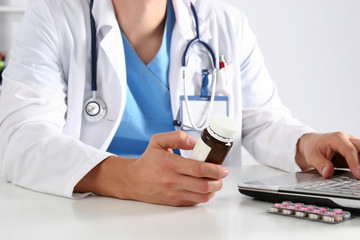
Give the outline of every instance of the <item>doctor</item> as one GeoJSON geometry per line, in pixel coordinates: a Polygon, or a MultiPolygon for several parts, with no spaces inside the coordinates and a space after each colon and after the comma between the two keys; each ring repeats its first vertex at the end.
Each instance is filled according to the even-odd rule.
{"type": "Polygon", "coordinates": [[[120,198],[177,206],[195,205],[210,200],[222,186],[222,179],[229,174],[226,167],[188,159],[186,150],[193,149],[200,131],[174,131],[173,120],[179,120],[180,98],[184,94],[182,58],[189,42],[197,36],[212,48],[213,56],[204,45],[198,43],[190,47],[186,58],[188,65],[185,79],[189,83],[186,90],[189,95],[199,95],[201,90],[201,68],[204,63],[211,71],[209,89],[218,73],[215,95],[228,97],[229,116],[237,121],[242,128],[241,132],[237,137],[225,165],[240,164],[241,144],[261,163],[290,171],[314,167],[325,177],[332,177],[333,165],[330,161],[336,151],[345,157],[355,177],[360,178],[358,152],[360,148],[360,140],[343,133],[318,134],[291,117],[288,111],[281,103],[266,68],[255,38],[243,13],[224,3],[216,0],[100,0],[62,0],[34,0],[30,5],[16,37],[8,67],[5,72],[0,104],[0,168],[2,177],[13,183],[33,190],[67,197],[80,198],[92,193],[120,198]],[[227,62],[225,79],[224,73],[213,71],[213,67],[219,68],[219,58],[223,53],[227,62]],[[105,112],[93,118],[88,114],[100,109],[105,112]]]}

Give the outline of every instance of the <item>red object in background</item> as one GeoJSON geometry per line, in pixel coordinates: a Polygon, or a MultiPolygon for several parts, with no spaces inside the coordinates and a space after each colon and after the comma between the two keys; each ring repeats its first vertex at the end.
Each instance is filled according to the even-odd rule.
{"type": "Polygon", "coordinates": [[[3,52],[0,51],[0,61],[5,61],[5,54],[4,56],[3,52]]]}
{"type": "Polygon", "coordinates": [[[220,58],[220,69],[222,69],[226,67],[226,64],[224,55],[221,55],[220,58]]]}

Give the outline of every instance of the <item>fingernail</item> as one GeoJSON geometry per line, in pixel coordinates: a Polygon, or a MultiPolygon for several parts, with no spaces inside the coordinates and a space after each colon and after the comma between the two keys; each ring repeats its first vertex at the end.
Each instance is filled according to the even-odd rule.
{"type": "Polygon", "coordinates": [[[327,165],[323,167],[321,171],[322,176],[326,176],[327,170],[328,172],[329,166],[327,165]]]}
{"type": "Polygon", "coordinates": [[[223,178],[227,177],[229,173],[229,171],[226,167],[223,171],[223,178]]]}
{"type": "Polygon", "coordinates": [[[199,140],[193,137],[189,136],[189,144],[191,145],[195,145],[197,142],[199,140]]]}

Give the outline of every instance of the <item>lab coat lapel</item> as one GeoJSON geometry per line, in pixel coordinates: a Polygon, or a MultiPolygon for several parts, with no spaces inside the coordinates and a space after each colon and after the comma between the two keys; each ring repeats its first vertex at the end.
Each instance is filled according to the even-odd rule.
{"type": "Polygon", "coordinates": [[[85,123],[86,126],[83,132],[83,139],[92,139],[88,144],[99,148],[103,150],[106,150],[112,139],[120,123],[121,118],[125,108],[126,96],[126,75],[125,60],[121,34],[115,15],[114,9],[111,0],[101,1],[94,1],[94,6],[92,11],[95,21],[98,40],[98,75],[97,73],[98,96],[102,98],[107,105],[108,110],[104,120],[103,120],[98,123],[85,123]],[[96,138],[90,136],[100,136],[96,138]]]}
{"type": "Polygon", "coordinates": [[[177,120],[180,105],[179,96],[183,94],[184,91],[182,77],[182,64],[181,59],[187,43],[195,37],[195,28],[191,17],[190,0],[173,0],[173,4],[175,13],[176,21],[173,30],[171,43],[170,56],[171,58],[169,70],[169,83],[173,118],[177,120]]]}
{"type": "Polygon", "coordinates": [[[191,1],[189,0],[173,0],[173,6],[174,8],[176,21],[173,32],[175,32],[175,27],[176,25],[176,31],[180,32],[183,37],[188,40],[189,40],[195,37],[195,26],[193,23],[193,19],[191,18],[192,14],[190,9],[191,1]]]}
{"type": "MultiPolygon", "coordinates": [[[[122,81],[126,81],[125,66],[125,61],[122,40],[120,29],[117,21],[112,3],[113,2],[109,0],[104,1],[95,1],[93,9],[94,18],[96,23],[97,34],[100,44],[99,48],[104,51],[106,55],[111,63],[118,77],[122,81]]],[[[101,64],[101,60],[102,59],[98,59],[99,66],[101,64]]],[[[99,58],[102,56],[99,54],[99,58]]]]}

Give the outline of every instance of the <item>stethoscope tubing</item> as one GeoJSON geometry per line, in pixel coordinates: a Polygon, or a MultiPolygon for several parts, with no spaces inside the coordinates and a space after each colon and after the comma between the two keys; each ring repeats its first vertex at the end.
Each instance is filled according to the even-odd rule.
{"type": "Polygon", "coordinates": [[[215,54],[210,45],[200,39],[199,26],[198,16],[195,7],[191,2],[191,8],[195,21],[196,36],[187,45],[183,54],[182,61],[183,73],[184,97],[186,109],[191,126],[195,130],[200,131],[205,128],[209,120],[211,114],[215,99],[216,85],[217,80],[216,59],[215,54]],[[190,107],[187,90],[186,71],[187,67],[191,54],[188,54],[189,50],[195,43],[199,43],[207,50],[209,59],[211,60],[213,67],[213,75],[212,73],[213,78],[211,94],[209,105],[206,116],[205,120],[197,127],[194,122],[191,114],[190,107]]]}
{"type": "Polygon", "coordinates": [[[105,118],[107,112],[107,108],[106,104],[102,99],[97,97],[97,62],[98,58],[97,47],[97,41],[96,26],[94,18],[92,13],[94,2],[94,0],[90,0],[90,16],[91,38],[91,86],[92,96],[85,101],[83,110],[84,116],[87,121],[95,123],[100,121],[105,118]]]}
{"type": "Polygon", "coordinates": [[[199,42],[201,44],[206,48],[211,55],[213,66],[214,70],[216,67],[216,56],[210,45],[200,39],[199,26],[199,22],[197,12],[192,2],[191,4],[191,8],[195,21],[195,26],[196,34],[195,38],[190,41],[187,45],[184,51],[182,59],[182,66],[185,67],[187,66],[187,54],[189,50],[189,49],[195,42],[199,42]]]}
{"type": "Polygon", "coordinates": [[[190,109],[187,90],[186,77],[186,67],[183,67],[183,79],[184,93],[184,97],[186,109],[191,126],[194,130],[200,131],[203,130],[208,123],[215,99],[215,95],[217,78],[217,71],[214,67],[213,72],[213,78],[211,94],[209,105],[207,112],[206,117],[200,126],[196,126],[192,118],[191,112],[190,109]]]}
{"type": "MultiPolygon", "coordinates": [[[[186,107],[189,119],[193,129],[198,131],[202,130],[207,123],[209,119],[211,113],[215,98],[215,94],[217,77],[216,62],[216,58],[215,54],[210,45],[200,39],[199,26],[199,22],[197,13],[194,6],[191,2],[191,8],[195,21],[196,36],[187,45],[183,54],[182,61],[183,73],[184,95],[186,107]],[[205,120],[203,122],[200,126],[196,126],[191,116],[190,106],[188,96],[187,90],[186,75],[186,70],[191,54],[188,54],[189,50],[195,43],[199,43],[207,50],[209,59],[212,63],[213,67],[213,78],[211,95],[208,109],[205,120]]],[[[97,97],[97,63],[98,59],[96,31],[96,26],[94,17],[92,13],[94,2],[94,0],[90,0],[90,14],[91,36],[91,53],[92,57],[91,62],[91,85],[92,97],[88,100],[87,100],[85,105],[90,103],[95,104],[100,107],[100,111],[95,115],[91,114],[85,106],[84,112],[85,117],[88,121],[92,122],[96,122],[101,120],[106,114],[107,109],[105,102],[97,97]]]]}
{"type": "Polygon", "coordinates": [[[90,0],[90,4],[91,28],[91,51],[92,57],[91,61],[92,65],[91,67],[92,81],[91,89],[93,93],[93,96],[95,93],[95,97],[93,98],[96,98],[97,86],[97,63],[98,55],[97,50],[96,27],[94,18],[92,12],[94,1],[95,0],[90,0]]]}

